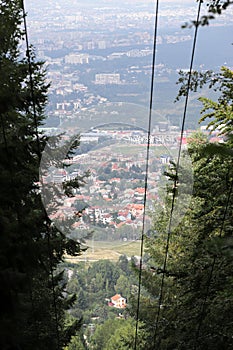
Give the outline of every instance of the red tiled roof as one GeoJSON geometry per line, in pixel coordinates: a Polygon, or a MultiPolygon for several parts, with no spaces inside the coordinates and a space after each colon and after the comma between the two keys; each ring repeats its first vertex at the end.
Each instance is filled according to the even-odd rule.
{"type": "Polygon", "coordinates": [[[122,297],[120,294],[117,294],[112,297],[111,296],[111,300],[116,301],[122,297]]]}
{"type": "Polygon", "coordinates": [[[143,188],[137,188],[136,187],[135,192],[142,193],[146,192],[145,191],[145,189],[143,188]]]}

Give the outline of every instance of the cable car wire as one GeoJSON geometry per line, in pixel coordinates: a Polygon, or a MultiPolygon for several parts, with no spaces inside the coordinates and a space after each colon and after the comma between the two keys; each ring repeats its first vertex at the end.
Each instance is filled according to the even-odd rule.
{"type": "Polygon", "coordinates": [[[141,236],[140,257],[138,288],[137,302],[136,317],[135,336],[134,343],[134,350],[138,349],[137,348],[138,328],[139,319],[140,301],[141,292],[142,272],[143,255],[144,245],[145,228],[146,210],[147,196],[148,180],[150,149],[151,123],[152,119],[153,97],[154,91],[155,69],[156,58],[157,48],[157,40],[159,9],[159,0],[156,0],[155,17],[154,25],[153,44],[153,53],[152,60],[151,79],[150,94],[149,111],[148,121],[147,138],[147,146],[146,161],[145,182],[144,186],[143,215],[143,222],[141,236]]]}
{"type": "Polygon", "coordinates": [[[160,314],[161,307],[163,299],[164,290],[165,272],[166,272],[168,256],[172,226],[173,215],[175,204],[175,200],[177,192],[178,178],[180,163],[181,154],[185,123],[186,119],[190,88],[191,81],[193,66],[195,53],[197,40],[197,36],[199,25],[200,16],[202,0],[200,0],[198,6],[195,29],[192,48],[191,58],[188,76],[187,88],[186,90],[184,110],[183,113],[181,130],[176,167],[176,169],[173,187],[173,193],[168,226],[164,260],[162,269],[163,271],[161,279],[157,313],[155,325],[154,340],[154,344],[156,344],[160,314]]]}
{"type": "Polygon", "coordinates": [[[35,96],[34,91],[33,73],[32,66],[32,62],[31,58],[29,41],[27,25],[26,16],[27,16],[25,10],[24,0],[21,0],[21,4],[23,16],[24,31],[26,44],[26,55],[28,63],[28,67],[30,86],[30,90],[32,102],[33,111],[33,115],[35,130],[37,143],[38,153],[39,158],[41,155],[41,151],[39,134],[38,129],[38,122],[36,110],[35,96]]]}

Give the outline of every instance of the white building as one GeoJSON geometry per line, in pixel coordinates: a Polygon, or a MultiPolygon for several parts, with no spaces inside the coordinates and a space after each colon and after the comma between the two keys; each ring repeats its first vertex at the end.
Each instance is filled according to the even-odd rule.
{"type": "Polygon", "coordinates": [[[98,84],[119,84],[121,83],[120,78],[120,74],[114,74],[116,73],[108,74],[100,73],[102,74],[96,74],[95,77],[95,83],[98,84]]]}
{"type": "Polygon", "coordinates": [[[65,56],[65,63],[72,64],[88,64],[89,62],[89,55],[87,54],[70,54],[65,56]]]}

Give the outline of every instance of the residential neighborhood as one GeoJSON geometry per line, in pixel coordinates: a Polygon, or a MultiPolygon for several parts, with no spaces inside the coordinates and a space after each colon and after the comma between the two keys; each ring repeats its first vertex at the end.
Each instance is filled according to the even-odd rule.
{"type": "MultiPolygon", "coordinates": [[[[77,153],[67,160],[69,167],[57,168],[52,167],[43,181],[44,186],[48,184],[56,187],[60,194],[60,204],[52,212],[50,218],[55,221],[58,225],[66,220],[72,220],[72,234],[78,238],[85,232],[92,231],[96,240],[135,240],[139,239],[144,220],[147,227],[150,227],[150,214],[154,209],[155,204],[163,205],[166,192],[166,177],[163,173],[171,167],[171,162],[176,160],[180,137],[179,132],[168,125],[162,132],[158,127],[152,130],[150,138],[150,153],[148,163],[149,168],[147,182],[146,204],[144,208],[145,194],[145,171],[147,151],[146,132],[139,129],[120,130],[118,125],[109,124],[108,128],[105,126],[80,136],[80,145],[77,149],[77,153]],[[62,189],[65,182],[73,181],[83,176],[83,173],[87,175],[81,186],[73,190],[72,195],[67,197],[62,189]],[[80,149],[86,149],[86,152],[80,154],[80,149]]],[[[222,142],[223,138],[216,129],[211,135],[202,126],[203,131],[211,142],[222,142]]],[[[195,130],[185,130],[182,142],[183,151],[187,148],[187,141],[195,130]]]]}

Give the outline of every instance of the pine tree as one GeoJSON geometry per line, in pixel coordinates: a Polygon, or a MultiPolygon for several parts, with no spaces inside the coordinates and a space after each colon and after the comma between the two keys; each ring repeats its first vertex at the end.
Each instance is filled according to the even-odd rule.
{"type": "Polygon", "coordinates": [[[139,317],[147,324],[147,328],[151,335],[151,348],[166,349],[229,349],[233,347],[232,334],[232,275],[233,264],[232,259],[233,200],[232,191],[233,180],[232,153],[232,89],[233,73],[228,69],[224,68],[218,76],[218,90],[222,92],[216,102],[202,97],[203,107],[203,116],[201,120],[211,118],[208,126],[215,130],[218,126],[225,138],[224,144],[212,146],[205,137],[197,133],[192,136],[189,143],[189,153],[193,161],[194,175],[194,185],[192,199],[188,210],[182,222],[171,230],[167,261],[165,272],[163,269],[163,264],[167,239],[167,224],[169,219],[170,207],[169,200],[164,210],[154,220],[154,229],[157,235],[146,238],[146,245],[149,256],[147,267],[143,272],[142,282],[145,289],[142,294],[139,317]],[[164,285],[161,303],[159,305],[158,300],[161,295],[161,276],[164,276],[164,285]],[[160,307],[158,319],[158,307],[160,307]]]}
{"type": "Polygon", "coordinates": [[[41,62],[37,62],[32,47],[30,51],[31,67],[29,67],[28,58],[20,52],[20,44],[24,37],[22,26],[23,16],[21,0],[0,1],[0,121],[1,125],[0,140],[0,180],[1,184],[0,201],[0,276],[1,280],[0,291],[1,308],[0,323],[0,348],[4,350],[11,349],[61,349],[68,343],[71,336],[79,326],[78,321],[68,327],[65,326],[65,309],[69,308],[74,301],[74,296],[65,297],[62,275],[56,273],[57,266],[62,260],[65,250],[74,255],[81,254],[80,245],[52,226],[46,214],[42,204],[38,186],[41,154],[45,146],[46,138],[38,133],[38,127],[42,125],[45,117],[44,112],[47,99],[48,86],[45,82],[46,73],[41,62]]]}

